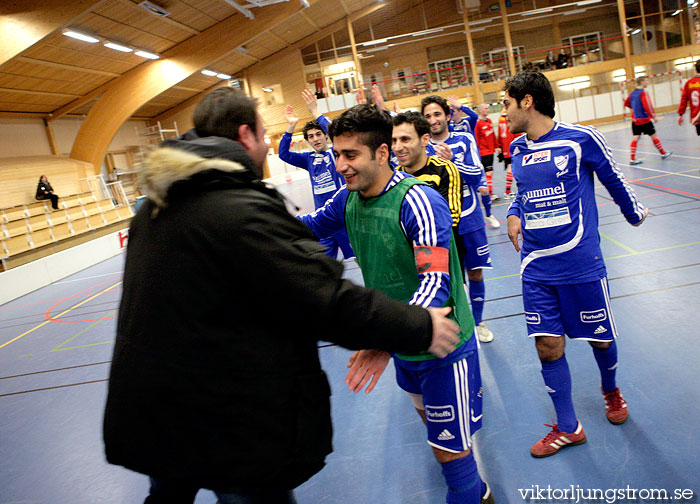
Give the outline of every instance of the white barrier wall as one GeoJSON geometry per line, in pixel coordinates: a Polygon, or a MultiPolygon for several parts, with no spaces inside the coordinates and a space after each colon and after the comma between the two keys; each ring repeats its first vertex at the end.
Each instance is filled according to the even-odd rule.
{"type": "Polygon", "coordinates": [[[8,302],[80,271],[125,251],[128,238],[128,228],[119,231],[53,254],[29,263],[0,273],[0,305],[8,302]]]}

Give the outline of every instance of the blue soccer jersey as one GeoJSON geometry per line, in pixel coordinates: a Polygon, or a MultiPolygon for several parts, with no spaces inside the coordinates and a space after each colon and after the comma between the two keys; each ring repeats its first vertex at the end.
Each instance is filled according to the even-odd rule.
{"type": "Polygon", "coordinates": [[[457,121],[450,120],[448,123],[448,127],[450,131],[473,133],[475,128],[476,122],[478,119],[478,114],[468,107],[463,105],[460,109],[465,115],[461,120],[457,121]]]}
{"type": "Polygon", "coordinates": [[[438,142],[431,140],[428,145],[429,155],[434,155],[434,145],[445,142],[451,149],[453,156],[452,162],[456,165],[464,182],[463,189],[462,211],[458,229],[458,233],[462,235],[484,227],[485,226],[478,196],[478,187],[487,187],[483,167],[480,160],[480,156],[474,136],[470,133],[458,132],[450,132],[448,138],[443,141],[438,142]]]}
{"type": "Polygon", "coordinates": [[[594,172],[604,185],[629,223],[636,224],[644,218],[645,210],[614,161],[611,151],[602,135],[595,128],[556,122],[554,128],[534,142],[523,135],[511,143],[512,171],[518,185],[518,193],[508,211],[508,216],[513,215],[520,217],[522,230],[521,273],[523,279],[551,284],[562,284],[595,281],[606,275],[598,231],[598,215],[594,187],[594,172]]]}
{"type": "Polygon", "coordinates": [[[342,177],[336,172],[335,165],[335,158],[331,149],[328,149],[322,153],[312,152],[304,152],[300,153],[290,152],[291,137],[291,133],[285,132],[279,144],[279,158],[285,162],[308,171],[310,177],[315,208],[323,206],[328,199],[344,184],[342,177]]]}

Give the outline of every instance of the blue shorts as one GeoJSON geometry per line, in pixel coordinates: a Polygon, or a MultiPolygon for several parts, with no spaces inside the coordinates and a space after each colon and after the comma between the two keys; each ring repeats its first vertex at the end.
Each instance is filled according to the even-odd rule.
{"type": "Polygon", "coordinates": [[[455,239],[457,246],[457,250],[464,267],[466,270],[485,269],[492,269],[489,246],[484,226],[474,231],[461,235],[455,235],[455,239]]]}
{"type": "Polygon", "coordinates": [[[441,450],[456,453],[468,450],[472,444],[472,436],[482,425],[482,388],[478,355],[478,351],[472,351],[462,359],[448,365],[420,371],[412,371],[402,367],[398,359],[394,358],[397,384],[406,392],[421,395],[425,414],[428,434],[428,444],[441,450]]]}
{"type": "Polygon", "coordinates": [[[618,336],[611,308],[607,277],[596,281],[561,285],[550,285],[524,280],[522,281],[523,299],[527,328],[529,337],[540,336],[562,336],[566,334],[571,338],[593,341],[611,341],[618,336]]]}

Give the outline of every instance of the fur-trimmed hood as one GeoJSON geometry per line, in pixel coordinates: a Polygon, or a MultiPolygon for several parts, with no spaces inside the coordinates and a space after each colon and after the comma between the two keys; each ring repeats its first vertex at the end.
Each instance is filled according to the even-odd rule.
{"type": "Polygon", "coordinates": [[[251,180],[255,178],[252,161],[239,143],[227,138],[219,137],[199,137],[193,129],[178,138],[166,140],[160,148],[150,153],[139,169],[139,185],[149,199],[159,208],[166,207],[168,193],[174,184],[190,179],[197,174],[209,170],[216,170],[222,172],[246,172],[251,180]]]}

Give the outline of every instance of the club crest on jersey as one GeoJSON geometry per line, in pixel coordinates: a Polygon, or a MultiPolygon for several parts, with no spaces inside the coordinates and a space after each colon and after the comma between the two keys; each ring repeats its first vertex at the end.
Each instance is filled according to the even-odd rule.
{"type": "Polygon", "coordinates": [[[551,150],[543,150],[545,151],[534,152],[536,153],[527,154],[523,157],[523,161],[522,165],[530,165],[538,163],[546,162],[550,161],[551,157],[551,150]]]}
{"type": "Polygon", "coordinates": [[[555,156],[554,158],[554,162],[557,169],[561,171],[565,169],[568,163],[569,157],[569,155],[565,155],[561,156],[555,156]]]}
{"type": "Polygon", "coordinates": [[[426,420],[432,422],[452,422],[455,418],[454,409],[452,405],[440,406],[433,406],[425,405],[425,412],[426,420]]]}

